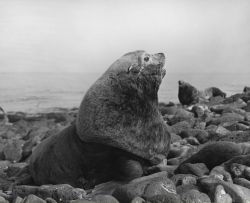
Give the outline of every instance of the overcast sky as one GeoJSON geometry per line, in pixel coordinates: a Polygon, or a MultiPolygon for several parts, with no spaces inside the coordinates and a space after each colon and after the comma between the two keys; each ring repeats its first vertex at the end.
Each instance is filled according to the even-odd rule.
{"type": "Polygon", "coordinates": [[[222,72],[250,72],[250,1],[246,0],[138,0],[98,0],[0,0],[0,72],[7,71],[58,72],[103,72],[115,60],[125,53],[134,50],[143,49],[151,53],[158,52],[165,52],[167,56],[167,71],[172,72],[209,72],[213,71],[222,72]]]}

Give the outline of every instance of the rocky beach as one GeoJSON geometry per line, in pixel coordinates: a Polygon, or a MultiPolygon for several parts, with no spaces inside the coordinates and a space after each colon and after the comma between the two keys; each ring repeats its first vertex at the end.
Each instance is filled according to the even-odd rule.
{"type": "Polygon", "coordinates": [[[157,203],[174,203],[181,202],[185,203],[200,202],[231,203],[229,202],[246,203],[250,201],[250,92],[248,87],[244,88],[242,93],[224,97],[210,94],[207,98],[202,97],[195,87],[190,85],[192,90],[179,93],[179,98],[182,103],[184,98],[189,98],[188,104],[159,103],[159,109],[171,133],[171,145],[168,157],[159,164],[147,168],[147,174],[128,182],[112,181],[97,185],[92,188],[75,188],[67,184],[35,186],[28,169],[29,158],[35,148],[45,139],[57,133],[74,122],[77,115],[78,109],[70,109],[56,108],[47,112],[32,114],[20,112],[9,112],[5,113],[3,109],[0,115],[1,122],[0,135],[0,190],[0,202],[26,203],[31,202],[68,202],[75,203],[94,202],[99,203],[103,202],[138,203],[142,202],[157,203]]]}

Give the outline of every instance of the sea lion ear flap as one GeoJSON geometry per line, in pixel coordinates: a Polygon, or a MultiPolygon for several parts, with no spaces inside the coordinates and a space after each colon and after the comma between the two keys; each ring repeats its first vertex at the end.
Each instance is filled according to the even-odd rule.
{"type": "Polygon", "coordinates": [[[133,72],[134,73],[139,73],[140,72],[140,68],[138,64],[133,64],[127,69],[127,73],[133,72]]]}

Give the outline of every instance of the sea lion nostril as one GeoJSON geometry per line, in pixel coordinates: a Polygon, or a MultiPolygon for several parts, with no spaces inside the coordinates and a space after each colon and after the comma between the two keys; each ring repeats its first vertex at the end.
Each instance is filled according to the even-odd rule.
{"type": "Polygon", "coordinates": [[[165,58],[165,54],[163,53],[158,53],[159,56],[160,54],[160,56],[165,58]]]}

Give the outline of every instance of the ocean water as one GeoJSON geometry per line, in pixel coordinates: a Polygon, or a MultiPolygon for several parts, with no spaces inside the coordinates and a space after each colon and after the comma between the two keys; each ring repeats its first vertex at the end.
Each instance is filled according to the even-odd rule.
{"type": "MultiPolygon", "coordinates": [[[[88,89],[101,75],[101,73],[24,73],[0,73],[0,106],[8,112],[11,111],[36,112],[42,111],[49,108],[59,107],[68,108],[78,107],[85,93],[88,89]]],[[[201,90],[211,86],[215,86],[221,89],[229,95],[236,93],[242,92],[244,86],[250,86],[250,74],[220,73],[221,74],[208,73],[167,73],[162,82],[158,95],[161,102],[170,102],[168,101],[178,102],[178,80],[183,80],[190,83],[201,90]]]]}

